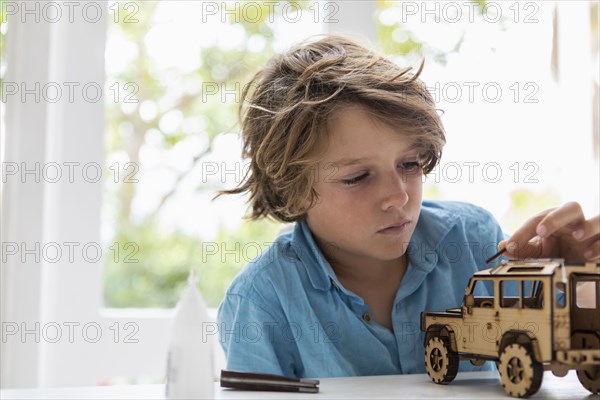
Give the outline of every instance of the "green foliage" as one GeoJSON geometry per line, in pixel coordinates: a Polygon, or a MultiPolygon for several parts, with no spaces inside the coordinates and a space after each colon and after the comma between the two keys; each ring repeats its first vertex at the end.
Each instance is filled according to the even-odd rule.
{"type": "Polygon", "coordinates": [[[561,198],[559,194],[554,191],[547,189],[541,190],[517,189],[510,193],[511,201],[510,213],[505,218],[509,226],[509,232],[513,232],[521,226],[527,219],[543,210],[550,208],[559,206],[561,198]]]}
{"type": "MultiPolygon", "coordinates": [[[[450,52],[446,52],[432,47],[428,44],[417,39],[414,35],[402,20],[398,20],[392,24],[387,24],[381,23],[381,13],[390,8],[396,9],[395,15],[402,16],[402,5],[403,1],[397,0],[377,0],[378,4],[377,44],[380,50],[389,55],[405,56],[414,56],[430,58],[439,63],[445,64],[448,54],[459,51],[463,41],[464,35],[459,39],[450,52]]],[[[486,6],[486,0],[471,0],[471,2],[476,4],[480,15],[481,15],[486,6]]],[[[421,2],[419,7],[425,7],[426,2],[421,2]]]]}
{"type": "MultiPolygon", "coordinates": [[[[4,32],[5,25],[7,22],[7,16],[5,10],[4,0],[0,0],[0,66],[2,66],[6,63],[4,58],[6,50],[5,51],[6,41],[6,35],[4,32]]],[[[4,84],[3,86],[4,78],[4,70],[0,75],[0,86],[4,91],[4,84]]]]}
{"type": "MultiPolygon", "coordinates": [[[[263,7],[260,22],[249,22],[242,18],[240,23],[230,20],[228,26],[244,27],[246,41],[242,47],[225,50],[217,45],[201,48],[201,64],[195,71],[180,72],[176,69],[157,67],[149,56],[146,41],[148,34],[156,25],[155,16],[159,2],[141,2],[136,23],[109,24],[109,37],[123,38],[137,53],[136,58],[114,76],[107,76],[108,82],[133,83],[138,87],[135,104],[107,103],[107,121],[106,148],[108,155],[125,151],[128,161],[140,166],[142,173],[145,168],[139,155],[147,140],[147,132],[160,132],[160,148],[168,152],[190,135],[196,135],[205,139],[208,144],[205,148],[197,148],[193,162],[198,163],[211,153],[213,140],[223,133],[232,131],[237,120],[238,98],[223,98],[221,89],[234,90],[239,94],[251,75],[273,55],[274,34],[271,25],[266,23],[268,7],[263,7]],[[172,112],[181,112],[183,120],[174,132],[163,132],[160,119],[172,112]],[[265,43],[263,51],[255,52],[248,50],[248,38],[260,35],[265,43]],[[144,103],[153,105],[157,112],[153,118],[142,118],[141,107],[144,103]],[[183,130],[187,120],[201,118],[202,126],[191,132],[183,130]],[[205,88],[219,88],[219,93],[208,96],[205,88]],[[172,93],[176,85],[185,89],[177,93],[172,93]]],[[[199,286],[209,306],[214,307],[218,305],[231,281],[243,265],[249,261],[247,257],[258,243],[263,250],[275,237],[279,224],[270,221],[244,222],[236,233],[221,228],[218,238],[211,243],[204,243],[197,238],[180,231],[166,233],[157,223],[164,204],[170,202],[179,185],[194,166],[174,177],[174,187],[161,198],[156,209],[140,221],[131,217],[132,204],[138,195],[138,186],[131,183],[107,184],[104,203],[109,209],[110,226],[116,232],[106,245],[104,297],[107,307],[171,307],[175,305],[190,269],[196,269],[199,279],[199,286]],[[214,249],[215,244],[218,249],[240,249],[234,254],[203,254],[203,250],[214,249]],[[108,247],[117,242],[121,252],[115,261],[115,250],[108,247]],[[131,263],[123,262],[128,253],[138,261],[131,263]]],[[[216,193],[214,185],[198,182],[197,192],[216,193]]],[[[299,4],[304,8],[309,7],[309,2],[304,1],[299,4]]],[[[229,7],[241,7],[242,3],[236,2],[229,7]]]]}
{"type": "Polygon", "coordinates": [[[194,268],[198,277],[199,287],[209,307],[217,307],[229,284],[242,267],[258,254],[258,248],[264,251],[276,236],[279,225],[264,219],[257,222],[245,222],[237,232],[229,232],[222,230],[218,238],[210,242],[204,242],[180,232],[167,233],[150,224],[135,227],[129,231],[122,231],[114,238],[119,248],[111,247],[106,258],[104,296],[107,307],[173,307],[176,303],[190,270],[194,268]]]}

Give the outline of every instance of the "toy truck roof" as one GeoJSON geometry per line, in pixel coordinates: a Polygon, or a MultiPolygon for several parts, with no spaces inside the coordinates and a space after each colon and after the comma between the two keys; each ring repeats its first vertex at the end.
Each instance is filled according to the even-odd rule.
{"type": "MultiPolygon", "coordinates": [[[[497,266],[493,268],[479,271],[474,274],[474,277],[480,278],[484,277],[513,276],[528,275],[549,276],[553,274],[557,268],[565,267],[563,259],[534,259],[517,260],[511,261],[504,260],[497,266]]],[[[585,264],[575,264],[574,267],[580,266],[583,268],[585,264]]],[[[596,263],[596,267],[600,267],[600,263],[596,263]]]]}

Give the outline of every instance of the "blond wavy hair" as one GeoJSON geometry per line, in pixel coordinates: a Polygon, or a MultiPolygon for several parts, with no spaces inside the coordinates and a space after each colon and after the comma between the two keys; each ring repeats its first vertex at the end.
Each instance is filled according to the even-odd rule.
{"type": "Polygon", "coordinates": [[[327,122],[334,111],[349,105],[361,105],[376,119],[395,128],[417,145],[420,163],[424,173],[429,173],[439,161],[445,141],[445,132],[433,98],[419,78],[424,62],[414,74],[411,67],[402,68],[366,45],[348,37],[337,35],[320,35],[319,40],[309,39],[274,57],[254,75],[243,89],[239,115],[244,146],[242,156],[249,159],[250,166],[241,183],[234,189],[220,191],[215,198],[225,194],[249,193],[251,212],[247,218],[254,220],[264,217],[270,217],[282,222],[293,222],[305,219],[307,210],[314,205],[318,195],[314,188],[315,179],[314,168],[326,146],[327,136],[327,122]]]}

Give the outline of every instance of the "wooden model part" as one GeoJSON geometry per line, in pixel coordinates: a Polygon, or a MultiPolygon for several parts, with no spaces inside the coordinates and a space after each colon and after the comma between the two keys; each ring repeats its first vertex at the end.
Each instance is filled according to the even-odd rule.
{"type": "Polygon", "coordinates": [[[475,365],[481,365],[487,360],[495,361],[505,391],[513,397],[527,397],[536,393],[541,385],[544,370],[549,370],[559,377],[565,376],[570,369],[576,370],[578,378],[585,388],[596,395],[600,392],[600,263],[572,264],[565,265],[563,259],[529,259],[517,261],[504,261],[496,267],[475,273],[467,286],[462,306],[444,311],[421,313],[421,329],[425,334],[425,364],[427,372],[434,382],[441,384],[449,384],[458,372],[459,359],[469,360],[475,365]]]}

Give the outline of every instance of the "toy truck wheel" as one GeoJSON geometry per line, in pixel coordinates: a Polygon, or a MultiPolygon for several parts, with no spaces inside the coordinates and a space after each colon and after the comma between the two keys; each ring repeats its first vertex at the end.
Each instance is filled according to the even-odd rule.
{"type": "Polygon", "coordinates": [[[425,365],[428,374],[435,383],[442,384],[449,384],[456,376],[458,371],[459,361],[458,355],[451,350],[448,339],[446,338],[436,336],[430,338],[425,349],[425,365]]]}
{"type": "Polygon", "coordinates": [[[536,393],[541,385],[543,374],[543,365],[536,361],[529,346],[517,343],[513,343],[505,347],[501,352],[498,365],[498,370],[501,377],[501,382],[504,389],[508,394],[514,397],[528,397],[536,393]]]}
{"type": "Polygon", "coordinates": [[[577,370],[577,375],[579,380],[583,386],[593,394],[600,394],[600,366],[594,365],[581,370],[577,370]]]}

